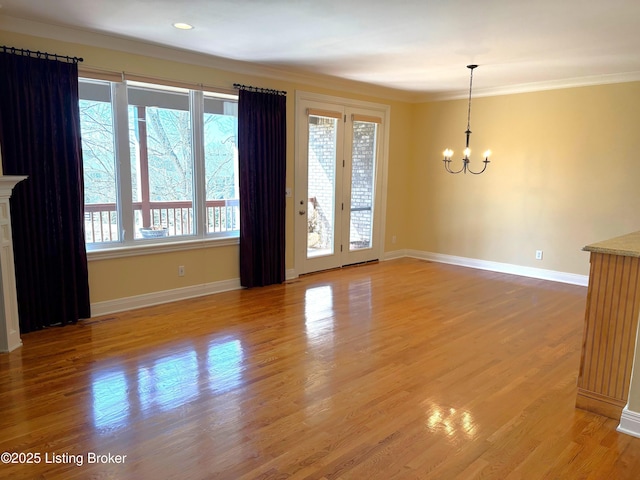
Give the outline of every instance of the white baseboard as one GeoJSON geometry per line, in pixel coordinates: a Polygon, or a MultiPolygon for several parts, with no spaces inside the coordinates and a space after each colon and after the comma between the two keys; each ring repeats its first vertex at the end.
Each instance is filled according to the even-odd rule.
{"type": "Polygon", "coordinates": [[[286,280],[292,280],[298,278],[298,275],[295,269],[289,269],[285,271],[285,276],[286,280]]]}
{"type": "Polygon", "coordinates": [[[588,286],[588,276],[524,266],[469,258],[415,250],[408,249],[406,250],[400,250],[386,253],[384,259],[388,260],[396,258],[409,257],[449,264],[522,276],[558,282],[583,286],[588,286]]]}
{"type": "MultiPolygon", "coordinates": [[[[588,286],[588,276],[535,268],[448,255],[414,250],[403,249],[384,253],[383,261],[406,257],[416,258],[436,262],[535,278],[583,286],[588,286]]],[[[94,303],[91,306],[92,316],[98,316],[150,306],[238,289],[242,288],[238,278],[187,287],[151,293],[94,303]]],[[[287,281],[298,277],[295,269],[289,269],[284,273],[287,281]]]]}
{"type": "Polygon", "coordinates": [[[93,303],[91,306],[92,317],[161,304],[227,291],[241,289],[240,279],[227,280],[156,292],[100,302],[93,303]]]}
{"type": "Polygon", "coordinates": [[[407,250],[403,249],[399,250],[397,250],[389,252],[385,252],[383,256],[383,261],[395,259],[400,258],[407,257],[407,250]]]}
{"type": "MultiPolygon", "coordinates": [[[[240,278],[232,279],[157,292],[122,298],[108,301],[98,302],[91,304],[92,317],[103,315],[111,314],[123,311],[146,307],[218,293],[242,288],[240,284],[240,278]]],[[[285,271],[286,280],[297,278],[297,274],[293,268],[285,271]]]]}
{"type": "Polygon", "coordinates": [[[622,413],[619,426],[617,427],[617,431],[623,433],[636,437],[640,438],[640,413],[628,410],[628,406],[625,406],[622,413]]]}

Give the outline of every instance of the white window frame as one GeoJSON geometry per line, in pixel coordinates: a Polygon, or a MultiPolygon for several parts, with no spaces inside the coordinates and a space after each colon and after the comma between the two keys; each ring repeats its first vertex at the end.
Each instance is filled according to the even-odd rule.
{"type": "MultiPolygon", "coordinates": [[[[114,127],[114,141],[116,188],[116,211],[120,230],[120,241],[86,244],[87,252],[89,260],[124,257],[201,248],[205,246],[218,246],[237,245],[239,241],[239,229],[231,231],[207,233],[206,204],[206,183],[204,137],[204,101],[205,93],[203,89],[175,87],[154,83],[152,79],[147,82],[102,80],[102,82],[108,81],[111,88],[111,99],[114,127]],[[155,239],[146,239],[134,238],[134,217],[131,176],[131,162],[129,146],[128,103],[127,85],[141,86],[152,89],[189,92],[189,99],[192,130],[193,194],[193,234],[180,236],[171,236],[155,239]]],[[[207,90],[206,95],[237,102],[238,96],[230,93],[207,90]]],[[[79,82],[97,80],[81,75],[79,82]]]]}

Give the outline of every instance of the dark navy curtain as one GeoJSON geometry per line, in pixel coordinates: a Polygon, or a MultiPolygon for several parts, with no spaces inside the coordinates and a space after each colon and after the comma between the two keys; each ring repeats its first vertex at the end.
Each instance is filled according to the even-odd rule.
{"type": "Polygon", "coordinates": [[[0,139],[3,175],[25,175],[29,177],[15,187],[11,200],[11,207],[18,306],[21,332],[25,333],[53,325],[65,325],[90,316],[90,306],[87,261],[84,232],[84,191],[78,96],[78,63],[39,58],[0,51],[0,139]]]}
{"type": "Polygon", "coordinates": [[[286,159],[286,97],[280,92],[264,92],[241,89],[239,93],[238,108],[238,130],[240,209],[240,278],[242,286],[251,287],[282,283],[285,279],[285,219],[286,159]]]}

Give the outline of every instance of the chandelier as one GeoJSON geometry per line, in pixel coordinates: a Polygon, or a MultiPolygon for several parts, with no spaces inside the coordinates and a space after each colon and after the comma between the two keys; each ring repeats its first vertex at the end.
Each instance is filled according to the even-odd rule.
{"type": "Polygon", "coordinates": [[[451,158],[453,154],[452,150],[447,148],[443,153],[444,155],[444,160],[443,160],[446,171],[453,174],[461,173],[462,172],[466,174],[468,172],[475,175],[481,174],[486,170],[491,152],[488,149],[484,154],[484,167],[479,171],[474,172],[469,168],[470,158],[469,160],[470,152],[469,143],[471,132],[470,127],[471,98],[473,75],[473,70],[479,66],[477,65],[466,65],[470,70],[470,82],[468,108],[468,119],[467,128],[465,132],[466,136],[466,147],[464,151],[464,156],[462,159],[462,167],[458,170],[451,170],[451,158]]]}

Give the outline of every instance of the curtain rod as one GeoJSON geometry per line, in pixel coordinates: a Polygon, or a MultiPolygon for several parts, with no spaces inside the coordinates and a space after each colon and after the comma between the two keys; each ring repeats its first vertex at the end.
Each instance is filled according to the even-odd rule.
{"type": "Polygon", "coordinates": [[[262,88],[258,87],[250,86],[234,83],[233,86],[236,89],[241,90],[245,90],[254,92],[281,95],[285,95],[288,92],[279,90],[262,88]]]}
{"type": "Polygon", "coordinates": [[[32,56],[38,58],[50,59],[57,60],[63,60],[72,63],[84,62],[83,58],[77,57],[73,57],[55,54],[50,53],[46,52],[35,51],[13,47],[6,46],[2,45],[4,46],[0,46],[0,50],[4,53],[16,54],[17,55],[32,56]]]}

